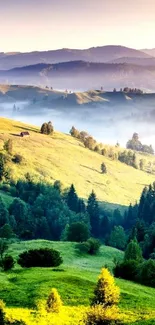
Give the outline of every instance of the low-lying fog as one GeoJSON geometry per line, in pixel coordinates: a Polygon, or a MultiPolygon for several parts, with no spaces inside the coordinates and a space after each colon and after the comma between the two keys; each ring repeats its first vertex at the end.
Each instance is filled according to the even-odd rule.
{"type": "Polygon", "coordinates": [[[51,120],[54,126],[55,130],[60,131],[65,133],[69,133],[69,131],[73,125],[78,129],[87,131],[91,135],[98,141],[104,143],[115,145],[118,140],[121,146],[125,147],[127,141],[131,138],[133,133],[136,132],[138,133],[141,141],[144,144],[152,145],[155,150],[155,132],[154,121],[149,121],[145,118],[141,118],[137,115],[132,116],[132,114],[129,115],[125,112],[120,111],[115,107],[114,111],[109,109],[109,111],[106,109],[87,107],[87,109],[79,107],[66,109],[48,109],[44,107],[35,109],[33,109],[31,105],[30,107],[28,102],[16,102],[14,106],[10,103],[5,104],[0,103],[0,116],[5,117],[35,125],[41,126],[43,122],[51,120]]]}

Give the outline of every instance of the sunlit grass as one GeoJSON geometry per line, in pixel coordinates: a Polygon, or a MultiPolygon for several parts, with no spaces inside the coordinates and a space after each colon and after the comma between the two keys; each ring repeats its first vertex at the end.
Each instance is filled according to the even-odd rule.
{"type": "MultiPolygon", "coordinates": [[[[22,124],[22,123],[1,118],[0,121],[0,148],[3,144],[3,141],[9,138],[12,138],[13,142],[14,153],[20,153],[24,159],[21,165],[10,163],[10,167],[13,179],[17,179],[23,177],[28,172],[33,175],[36,180],[44,180],[49,182],[53,182],[60,179],[64,187],[70,186],[71,183],[74,183],[78,193],[82,198],[87,198],[93,188],[96,193],[99,201],[123,205],[127,205],[131,202],[133,203],[138,200],[144,186],[154,182],[154,176],[128,166],[118,161],[113,161],[96,153],[84,148],[81,142],[68,135],[56,132],[51,136],[41,135],[38,128],[33,126],[22,124]],[[21,131],[28,129],[30,133],[30,137],[22,138],[14,135],[19,135],[21,131]],[[103,160],[106,164],[108,173],[106,175],[101,174],[100,167],[103,160]]],[[[148,160],[155,159],[149,156],[148,160]]]]}

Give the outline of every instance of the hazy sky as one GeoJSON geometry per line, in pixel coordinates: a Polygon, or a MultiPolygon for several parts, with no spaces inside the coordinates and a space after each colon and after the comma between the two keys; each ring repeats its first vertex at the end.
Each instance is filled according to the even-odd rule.
{"type": "Polygon", "coordinates": [[[53,49],[66,47],[69,48],[87,48],[93,46],[110,45],[108,44],[122,45],[137,48],[155,48],[155,0],[132,0],[128,1],[120,0],[0,0],[0,51],[20,51],[43,50],[53,49]]]}

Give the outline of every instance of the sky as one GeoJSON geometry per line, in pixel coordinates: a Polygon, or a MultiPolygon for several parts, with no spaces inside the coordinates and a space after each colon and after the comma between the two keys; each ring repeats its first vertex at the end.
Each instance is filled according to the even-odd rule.
{"type": "Polygon", "coordinates": [[[150,48],[155,48],[155,0],[132,0],[128,1],[120,0],[0,0],[0,52],[13,52],[15,51],[28,52],[36,50],[46,50],[64,48],[86,48],[107,45],[121,45],[137,49],[150,48]]]}

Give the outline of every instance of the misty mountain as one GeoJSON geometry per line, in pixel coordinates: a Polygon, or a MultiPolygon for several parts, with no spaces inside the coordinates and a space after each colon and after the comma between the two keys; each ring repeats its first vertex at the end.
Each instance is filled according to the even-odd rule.
{"type": "Polygon", "coordinates": [[[155,66],[155,57],[145,58],[129,57],[121,57],[123,58],[118,58],[109,62],[110,63],[115,63],[113,64],[118,63],[118,64],[120,63],[124,63],[137,65],[144,66],[155,66]]]}
{"type": "Polygon", "coordinates": [[[48,64],[42,63],[35,65],[26,66],[9,70],[0,70],[0,83],[7,84],[23,84],[47,86],[57,89],[66,89],[73,90],[77,89],[81,90],[88,89],[100,89],[102,87],[108,90],[123,88],[126,86],[133,88],[139,88],[155,91],[155,66],[142,66],[133,64],[119,63],[100,63],[80,61],[71,61],[69,62],[65,62],[54,64],[48,64]]]}
{"type": "Polygon", "coordinates": [[[27,65],[32,65],[40,63],[56,63],[70,61],[80,61],[78,60],[93,62],[107,62],[119,58],[124,57],[145,58],[149,58],[150,55],[139,50],[132,49],[127,47],[119,46],[114,46],[113,45],[109,46],[95,47],[88,49],[81,50],[75,49],[60,49],[56,50],[44,51],[39,52],[39,51],[27,53],[9,53],[0,55],[0,69],[11,69],[15,67],[21,67],[27,65]]]}
{"type": "Polygon", "coordinates": [[[155,48],[151,49],[145,49],[141,50],[142,52],[154,57],[155,57],[155,48]]]}

